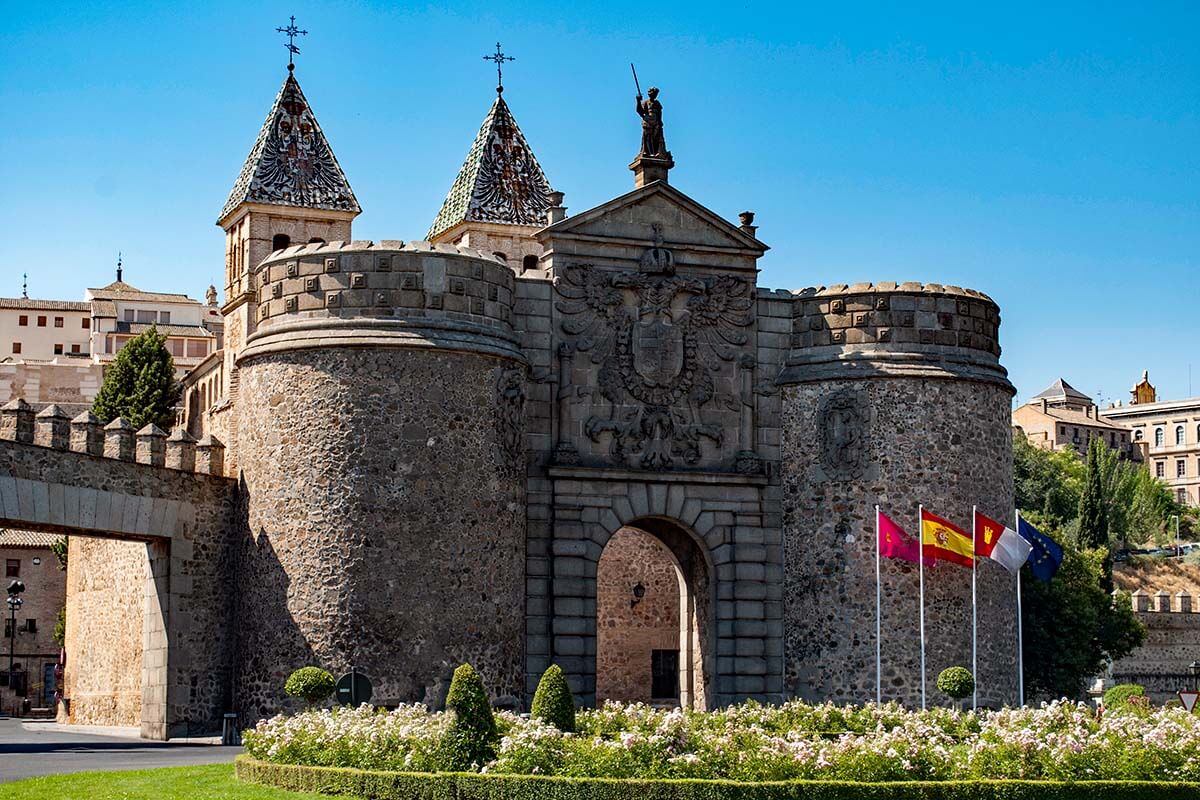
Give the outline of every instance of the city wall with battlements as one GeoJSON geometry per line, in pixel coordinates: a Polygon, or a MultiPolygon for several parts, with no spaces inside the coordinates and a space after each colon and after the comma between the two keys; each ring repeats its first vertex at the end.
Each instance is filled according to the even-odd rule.
{"type": "Polygon", "coordinates": [[[1152,593],[1139,589],[1132,592],[1130,601],[1138,619],[1148,628],[1145,642],[1131,654],[1114,662],[1110,671],[1112,683],[1134,683],[1143,685],[1153,703],[1163,703],[1176,698],[1178,690],[1194,688],[1194,679],[1189,670],[1189,665],[1200,660],[1200,604],[1197,597],[1183,592],[1171,595],[1163,591],[1152,593]]]}

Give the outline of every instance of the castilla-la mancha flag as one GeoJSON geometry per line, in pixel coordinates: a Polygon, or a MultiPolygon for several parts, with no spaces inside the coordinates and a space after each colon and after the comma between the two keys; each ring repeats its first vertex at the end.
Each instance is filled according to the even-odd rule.
{"type": "Polygon", "coordinates": [[[925,556],[940,561],[947,561],[968,567],[973,564],[974,556],[973,540],[969,534],[943,518],[921,509],[922,549],[925,556]]]}
{"type": "Polygon", "coordinates": [[[987,557],[1002,565],[1011,573],[1016,574],[1029,557],[1032,545],[1015,531],[1000,523],[976,511],[975,516],[975,551],[977,555],[987,557]]]}

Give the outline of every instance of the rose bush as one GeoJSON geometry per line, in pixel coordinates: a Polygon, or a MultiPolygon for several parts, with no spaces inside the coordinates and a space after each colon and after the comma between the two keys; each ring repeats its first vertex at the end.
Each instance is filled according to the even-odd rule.
{"type": "MultiPolygon", "coordinates": [[[[909,711],[896,704],[856,706],[812,705],[794,701],[776,707],[747,703],[712,712],[692,712],[610,703],[598,709],[578,711],[575,733],[566,733],[546,722],[497,711],[496,724],[501,739],[494,758],[479,770],[494,773],[629,778],[719,778],[748,781],[807,779],[875,781],[1010,778],[1061,780],[1200,780],[1200,719],[1177,708],[1159,708],[1143,714],[1109,713],[1098,719],[1088,705],[1063,701],[1026,708],[962,713],[945,709],[909,711]]],[[[251,756],[268,762],[408,771],[446,771],[441,743],[450,729],[452,713],[430,713],[421,705],[406,705],[390,711],[361,707],[306,712],[264,720],[243,737],[251,756]]]]}

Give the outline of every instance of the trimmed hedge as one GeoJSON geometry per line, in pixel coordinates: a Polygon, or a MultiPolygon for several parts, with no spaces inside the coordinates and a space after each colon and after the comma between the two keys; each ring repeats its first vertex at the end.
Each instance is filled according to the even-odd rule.
{"type": "Polygon", "coordinates": [[[552,664],[544,673],[539,682],[531,705],[531,717],[553,725],[563,732],[570,733],[576,731],[576,713],[573,694],[570,689],[563,671],[558,665],[552,664]]]}
{"type": "Polygon", "coordinates": [[[632,780],[465,773],[404,773],[274,764],[239,755],[234,767],[239,780],[300,792],[355,796],[372,800],[1147,800],[1200,800],[1200,784],[1162,782],[1087,781],[1072,783],[1017,780],[871,783],[808,781],[750,783],[698,780],[632,780]]]}

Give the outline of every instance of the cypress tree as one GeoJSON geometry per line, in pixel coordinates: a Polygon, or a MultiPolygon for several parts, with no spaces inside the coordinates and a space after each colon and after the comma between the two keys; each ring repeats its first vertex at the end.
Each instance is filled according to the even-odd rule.
{"type": "Polygon", "coordinates": [[[166,337],[152,327],[130,340],[120,351],[106,370],[103,384],[95,398],[92,411],[103,425],[121,416],[136,430],[152,423],[165,430],[171,429],[175,415],[175,407],[181,396],[182,388],[176,379],[173,358],[165,346],[166,337]]]}
{"type": "Polygon", "coordinates": [[[1110,548],[1108,502],[1105,480],[1106,445],[1097,437],[1092,439],[1088,448],[1083,490],[1080,496],[1077,539],[1080,547],[1090,549],[1104,548],[1107,553],[1104,560],[1101,586],[1107,593],[1113,589],[1111,553],[1107,552],[1110,548]]]}

